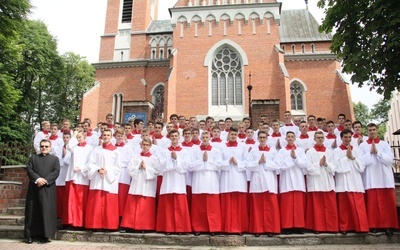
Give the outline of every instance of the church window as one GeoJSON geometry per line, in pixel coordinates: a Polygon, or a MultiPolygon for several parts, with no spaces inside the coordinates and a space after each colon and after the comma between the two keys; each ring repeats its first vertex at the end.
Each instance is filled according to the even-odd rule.
{"type": "Polygon", "coordinates": [[[295,45],[293,44],[291,45],[292,51],[293,55],[295,52],[295,45]]]}
{"type": "Polygon", "coordinates": [[[303,44],[301,45],[302,53],[305,53],[305,45],[303,44]]]}
{"type": "Polygon", "coordinates": [[[304,91],[302,86],[299,82],[295,81],[296,82],[291,83],[290,87],[291,101],[291,109],[294,110],[304,110],[304,106],[303,97],[304,91]]]}
{"type": "Polygon", "coordinates": [[[212,106],[237,105],[243,105],[242,76],[242,63],[240,57],[237,53],[232,50],[228,48],[224,48],[217,52],[213,60],[212,65],[211,73],[212,77],[212,106]]]}
{"type": "Polygon", "coordinates": [[[315,53],[315,45],[313,44],[311,44],[311,52],[314,53],[315,53]]]}
{"type": "Polygon", "coordinates": [[[155,59],[156,57],[156,53],[155,49],[152,49],[151,52],[151,59],[155,59]]]}
{"type": "Polygon", "coordinates": [[[160,49],[159,53],[159,57],[160,59],[164,59],[164,50],[162,49],[160,49]]]}
{"type": "Polygon", "coordinates": [[[284,52],[285,52],[286,47],[287,46],[283,45],[281,47],[284,52]]]}
{"type": "Polygon", "coordinates": [[[122,23],[131,23],[132,18],[133,0],[124,0],[123,2],[122,19],[122,23]]]}

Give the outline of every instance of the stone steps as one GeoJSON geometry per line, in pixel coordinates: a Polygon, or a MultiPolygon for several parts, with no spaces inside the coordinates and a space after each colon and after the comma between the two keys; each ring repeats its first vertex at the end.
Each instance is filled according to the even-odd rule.
{"type": "MultiPolygon", "coordinates": [[[[295,235],[277,235],[270,237],[263,235],[258,237],[248,234],[242,236],[234,235],[218,235],[214,236],[204,235],[196,236],[192,234],[184,235],[166,235],[158,233],[148,233],[144,234],[140,233],[101,232],[66,230],[59,230],[56,234],[56,240],[75,242],[91,242],[112,243],[165,246],[202,246],[223,247],[246,246],[291,246],[326,245],[360,245],[383,244],[400,244],[400,232],[395,232],[392,236],[388,236],[383,233],[378,233],[374,234],[370,233],[362,234],[350,233],[345,236],[340,234],[317,234],[310,233],[295,235]]],[[[3,225],[0,225],[0,238],[7,239],[23,239],[24,236],[23,225],[3,225]]],[[[10,217],[10,220],[19,220],[18,216],[10,217]]]]}
{"type": "Polygon", "coordinates": [[[25,214],[25,207],[23,206],[19,206],[21,207],[11,207],[7,208],[7,214],[12,215],[24,216],[25,214]]]}
{"type": "Polygon", "coordinates": [[[24,224],[24,216],[17,215],[1,214],[0,215],[0,225],[7,226],[5,225],[16,226],[23,226],[24,224]]]}

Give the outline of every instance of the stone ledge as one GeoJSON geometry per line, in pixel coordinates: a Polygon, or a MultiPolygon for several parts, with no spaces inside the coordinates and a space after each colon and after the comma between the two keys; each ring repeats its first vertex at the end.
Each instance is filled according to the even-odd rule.
{"type": "MultiPolygon", "coordinates": [[[[195,236],[191,234],[187,235],[167,235],[156,233],[145,233],[147,234],[135,233],[103,232],[61,230],[56,233],[56,240],[75,242],[92,242],[113,243],[128,244],[151,245],[186,246],[207,246],[220,247],[249,246],[285,246],[283,245],[296,246],[325,245],[364,245],[387,244],[400,244],[400,232],[395,232],[393,236],[388,236],[383,233],[371,234],[373,233],[362,234],[350,233],[346,236],[339,234],[323,234],[285,235],[277,235],[270,237],[263,235],[259,237],[255,237],[247,234],[243,236],[229,235],[230,236],[222,235],[213,236],[205,235],[195,236]]],[[[23,226],[14,226],[0,225],[0,238],[17,239],[23,239],[23,226]]]]}
{"type": "Polygon", "coordinates": [[[0,186],[1,184],[8,185],[16,185],[20,186],[24,183],[21,182],[11,181],[0,181],[0,186]]]}

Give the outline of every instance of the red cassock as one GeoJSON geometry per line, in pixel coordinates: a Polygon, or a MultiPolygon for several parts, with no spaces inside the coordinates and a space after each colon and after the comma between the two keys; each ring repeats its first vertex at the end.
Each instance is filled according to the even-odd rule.
{"type": "Polygon", "coordinates": [[[280,214],[278,200],[278,195],[273,193],[267,192],[262,193],[249,193],[250,200],[250,204],[249,211],[250,209],[250,214],[249,233],[281,233],[280,214]]]}
{"type": "Polygon", "coordinates": [[[312,230],[320,232],[338,232],[338,213],[337,209],[336,194],[334,190],[329,192],[308,192],[307,195],[306,218],[306,228],[312,230]]]}
{"type": "Polygon", "coordinates": [[[118,195],[101,190],[89,190],[88,199],[88,204],[86,211],[87,215],[85,221],[85,228],[98,229],[104,229],[117,230],[119,225],[118,206],[118,195]]]}
{"type": "Polygon", "coordinates": [[[57,218],[62,218],[63,216],[63,209],[65,205],[66,200],[65,190],[65,186],[58,186],[56,187],[57,193],[57,218]]]}
{"type": "Polygon", "coordinates": [[[87,200],[88,196],[89,186],[85,185],[76,184],[69,180],[66,184],[65,194],[66,196],[65,200],[66,200],[63,212],[62,224],[66,225],[70,225],[76,227],[82,227],[84,226],[86,210],[87,200]]]}
{"type": "Polygon", "coordinates": [[[220,194],[192,194],[191,218],[193,231],[196,232],[221,232],[221,217],[220,194]]]}
{"type": "Polygon", "coordinates": [[[235,192],[229,193],[220,193],[221,199],[221,210],[222,216],[221,220],[222,224],[222,232],[233,233],[242,233],[248,231],[248,204],[247,193],[235,192]]]}
{"type": "Polygon", "coordinates": [[[285,229],[292,228],[305,228],[305,214],[306,200],[306,196],[305,192],[299,191],[293,191],[280,194],[280,206],[281,228],[285,229]]]}
{"type": "Polygon", "coordinates": [[[122,183],[119,183],[118,192],[119,211],[119,215],[120,217],[123,215],[125,206],[128,196],[129,188],[130,186],[126,184],[122,183]]]}
{"type": "Polygon", "coordinates": [[[188,207],[186,194],[161,194],[159,197],[157,213],[157,218],[156,231],[161,232],[165,232],[169,233],[173,232],[180,233],[191,232],[191,227],[189,211],[188,207]]]}
{"type": "Polygon", "coordinates": [[[394,189],[392,188],[378,188],[372,189],[365,190],[365,201],[367,212],[368,219],[370,228],[392,228],[396,229],[399,227],[398,222],[398,217],[396,209],[396,203],[394,189]]]}
{"type": "Polygon", "coordinates": [[[364,198],[364,193],[350,192],[343,192],[341,193],[337,193],[337,197],[338,211],[341,211],[338,213],[339,219],[339,230],[342,232],[352,231],[359,232],[368,232],[369,230],[368,221],[366,212],[366,208],[364,198]]]}
{"type": "Polygon", "coordinates": [[[121,227],[134,229],[137,230],[155,230],[156,226],[156,199],[152,197],[148,197],[139,195],[133,195],[129,194],[127,198],[126,205],[124,211],[123,218],[121,222],[121,227]]]}

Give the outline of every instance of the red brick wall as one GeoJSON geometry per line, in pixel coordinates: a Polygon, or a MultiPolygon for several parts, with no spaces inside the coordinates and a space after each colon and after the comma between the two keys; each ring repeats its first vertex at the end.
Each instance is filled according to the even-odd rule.
{"type": "Polygon", "coordinates": [[[27,175],[25,166],[19,166],[17,167],[1,167],[4,171],[3,181],[21,182],[23,184],[0,183],[0,213],[5,213],[7,208],[11,207],[22,206],[21,199],[25,199],[29,182],[27,175]]]}

